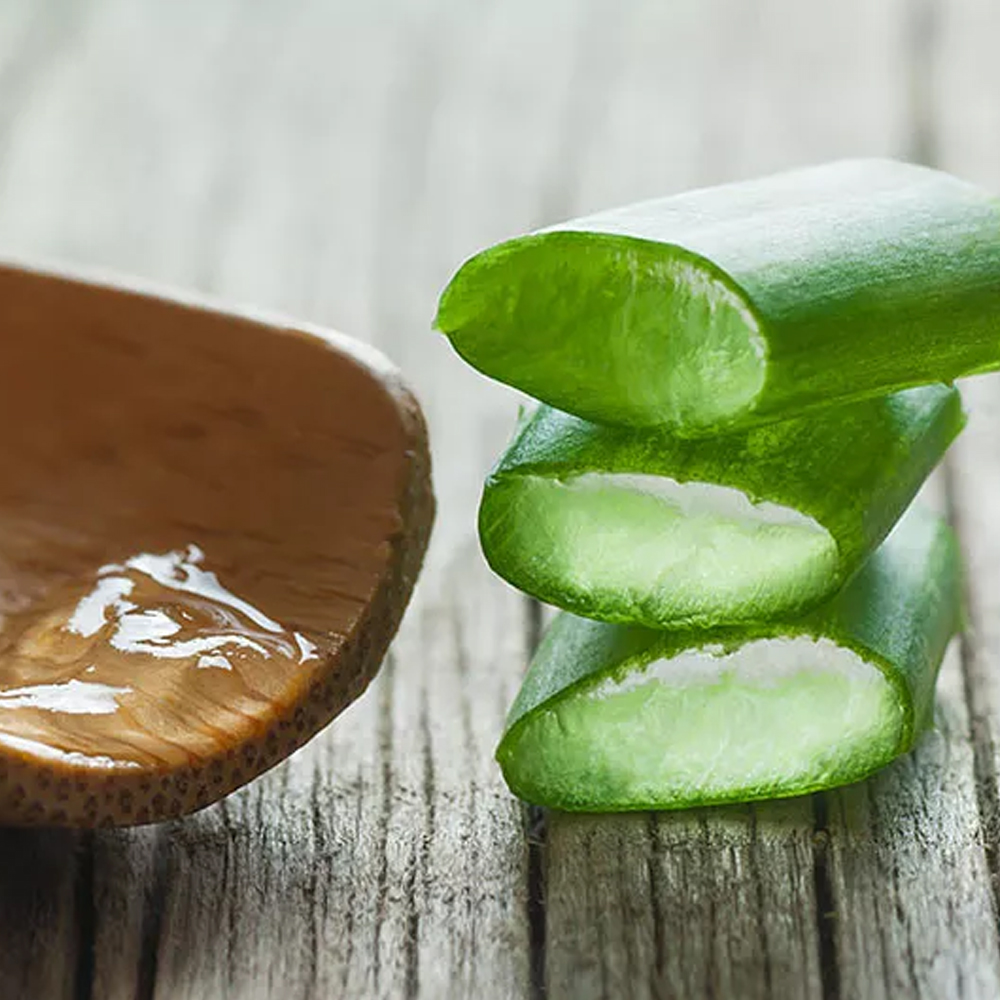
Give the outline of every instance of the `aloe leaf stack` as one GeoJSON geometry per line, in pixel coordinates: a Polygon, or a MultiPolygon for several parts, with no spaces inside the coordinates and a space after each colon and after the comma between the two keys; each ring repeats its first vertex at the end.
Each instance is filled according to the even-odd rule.
{"type": "Polygon", "coordinates": [[[669,808],[797,794],[860,779],[909,749],[929,721],[939,663],[959,621],[960,568],[954,538],[940,518],[907,508],[964,423],[956,376],[1000,368],[1000,205],[985,192],[941,172],[890,161],[848,161],[663,199],[585,218],[489,248],[464,264],[442,294],[436,324],[473,366],[540,399],[487,479],[478,520],[483,551],[493,570],[522,590],[563,610],[541,644],[511,711],[497,755],[511,789],[530,802],[576,811],[669,808]]]}

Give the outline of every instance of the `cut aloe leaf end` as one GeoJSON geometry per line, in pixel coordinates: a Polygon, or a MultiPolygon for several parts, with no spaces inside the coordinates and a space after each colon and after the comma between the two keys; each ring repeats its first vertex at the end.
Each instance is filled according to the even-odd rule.
{"type": "Polygon", "coordinates": [[[651,627],[733,624],[804,612],[832,595],[882,541],[963,425],[960,397],[954,388],[931,386],[819,412],[799,419],[707,439],[682,439],[666,432],[598,426],[544,406],[526,423],[487,481],[479,517],[482,548],[493,569],[517,587],[545,601],[587,617],[651,627]]]}
{"type": "Polygon", "coordinates": [[[516,586],[553,604],[608,621],[641,622],[655,628],[677,622],[737,621],[765,616],[772,608],[801,609],[816,604],[834,588],[841,575],[841,560],[834,536],[817,521],[792,508],[770,503],[753,504],[741,490],[703,482],[681,483],[664,476],[588,472],[564,478],[536,475],[500,478],[488,486],[481,519],[483,546],[491,566],[516,586]]]}
{"type": "Polygon", "coordinates": [[[604,422],[639,425],[656,424],[695,429],[731,423],[734,417],[752,409],[762,390],[767,370],[767,344],[754,314],[738,289],[711,265],[676,249],[627,237],[571,232],[557,232],[526,237],[473,258],[456,276],[442,297],[436,323],[467,362],[484,373],[564,410],[604,422]]]}
{"type": "Polygon", "coordinates": [[[698,804],[789,795],[855,780],[893,759],[903,742],[904,712],[893,688],[879,669],[852,651],[826,641],[802,637],[755,640],[728,652],[721,646],[701,647],[650,661],[619,678],[608,678],[542,710],[506,742],[500,756],[510,786],[521,798],[565,809],[675,808],[698,804]]]}
{"type": "Polygon", "coordinates": [[[887,160],[841,162],[752,181],[698,191],[599,214],[501,244],[466,261],[442,295],[435,324],[474,368],[563,410],[600,423],[667,426],[688,437],[785,417],[804,410],[1000,367],[1000,203],[976,188],[938,171],[887,160]]]}
{"type": "Polygon", "coordinates": [[[528,801],[566,810],[607,811],[671,808],[796,795],[861,779],[909,749],[930,717],[935,680],[943,653],[958,621],[959,567],[956,546],[948,528],[935,518],[917,511],[910,513],[862,571],[837,597],[807,618],[762,626],[752,631],[656,632],[560,615],[544,639],[514,705],[497,756],[511,790],[528,801]]]}

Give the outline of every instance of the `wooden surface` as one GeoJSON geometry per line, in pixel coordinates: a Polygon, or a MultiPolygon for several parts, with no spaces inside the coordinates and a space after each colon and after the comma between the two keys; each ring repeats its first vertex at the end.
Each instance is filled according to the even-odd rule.
{"type": "Polygon", "coordinates": [[[566,817],[524,809],[507,793],[490,758],[503,718],[539,629],[540,612],[484,569],[472,534],[480,481],[510,430],[518,399],[467,371],[429,327],[437,293],[461,258],[501,237],[613,204],[841,155],[892,154],[937,163],[1000,191],[1000,6],[987,0],[846,0],[830,5],[781,0],[374,0],[370,3],[264,0],[4,0],[0,5],[0,251],[109,267],[331,325],[380,345],[403,367],[426,405],[434,443],[440,515],[427,573],[381,678],[360,702],[292,760],[227,801],[183,822],[129,832],[0,831],[0,998],[632,997],[919,998],[1000,996],[997,901],[1000,845],[1000,380],[983,377],[967,385],[971,422],[930,494],[953,514],[967,558],[969,630],[944,667],[935,729],[915,753],[868,783],[827,795],[769,805],[660,816],[566,817]]]}

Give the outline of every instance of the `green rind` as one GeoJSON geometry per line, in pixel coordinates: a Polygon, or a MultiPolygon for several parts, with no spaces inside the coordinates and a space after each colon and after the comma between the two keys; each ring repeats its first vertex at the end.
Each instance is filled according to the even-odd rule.
{"type": "Polygon", "coordinates": [[[712,645],[735,647],[754,639],[802,636],[830,639],[879,667],[896,692],[903,721],[897,746],[887,756],[865,760],[838,784],[862,779],[910,749],[931,720],[937,674],[948,642],[960,626],[960,557],[954,536],[944,521],[915,507],[847,586],[829,602],[803,618],[757,624],[740,629],[654,631],[635,626],[612,625],[560,614],[544,637],[512,707],[496,755],[510,789],[520,797],[540,805],[575,811],[621,811],[656,808],[675,808],[802,794],[830,786],[822,782],[807,782],[770,789],[765,797],[735,788],[727,795],[698,796],[682,802],[670,799],[617,802],[595,800],[586,787],[568,789],[539,784],[539,761],[518,754],[519,736],[539,712],[582,693],[611,677],[620,678],[646,663],[689,649],[712,645]]]}
{"type": "MultiPolygon", "coordinates": [[[[868,160],[843,162],[685,194],[602,213],[498,245],[468,260],[443,292],[435,322],[469,364],[556,407],[594,421],[642,426],[667,425],[686,435],[712,434],[724,428],[779,419],[809,409],[1000,367],[1000,203],[977,188],[938,171],[890,161],[868,160]],[[669,338],[679,336],[678,314],[672,315],[677,267],[692,268],[720,294],[737,296],[744,310],[742,335],[738,312],[725,311],[729,328],[718,335],[719,364],[686,393],[671,383],[670,363],[684,365],[688,348],[672,355],[669,338]],[[741,337],[753,337],[754,325],[762,339],[761,376],[756,382],[741,337]]],[[[683,322],[698,327],[697,316],[683,322]]]]}
{"type": "MultiPolygon", "coordinates": [[[[834,593],[881,543],[964,424],[960,396],[954,387],[931,386],[815,412],[809,416],[705,439],[684,439],[668,432],[596,425],[544,406],[527,420],[487,480],[478,519],[482,549],[493,570],[517,587],[565,610],[608,621],[634,622],[654,628],[685,624],[708,626],[737,623],[789,612],[802,613],[834,593]],[[801,511],[828,530],[838,546],[839,564],[823,588],[815,586],[809,601],[793,593],[785,605],[756,603],[752,594],[739,606],[719,606],[676,618],[661,608],[582,591],[576,581],[566,579],[550,540],[524,486],[535,477],[562,480],[589,472],[636,473],[664,476],[682,482],[703,482],[738,488],[754,503],[768,501],[801,511]]],[[[714,591],[707,580],[698,597],[701,602],[714,591]]],[[[604,521],[587,528],[597,533],[608,529],[604,521]]]]}

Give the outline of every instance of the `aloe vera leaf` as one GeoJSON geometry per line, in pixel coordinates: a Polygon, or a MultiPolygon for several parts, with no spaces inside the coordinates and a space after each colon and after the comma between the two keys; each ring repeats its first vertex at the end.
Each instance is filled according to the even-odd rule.
{"type": "Polygon", "coordinates": [[[808,610],[833,594],[883,540],[964,424],[960,396],[954,387],[928,386],[824,410],[800,418],[709,438],[688,440],[664,431],[596,425],[542,405],[524,425],[487,480],[478,517],[481,545],[491,568],[514,585],[544,601],[584,616],[651,627],[733,624],[808,610]]]}
{"type": "Polygon", "coordinates": [[[797,415],[800,411],[1000,367],[1000,201],[945,173],[893,161],[864,160],[843,162],[688,193],[605,212],[509,241],[479,253],[461,267],[442,295],[435,323],[465,360],[482,372],[567,412],[595,421],[636,426],[663,425],[690,436],[797,415]]]}
{"type": "Polygon", "coordinates": [[[866,565],[838,595],[806,617],[736,629],[655,631],[560,615],[546,634],[513,705],[496,755],[508,784],[517,795],[533,803],[569,810],[609,811],[690,806],[796,795],[861,779],[910,749],[931,718],[935,683],[941,659],[959,620],[960,567],[957,546],[949,528],[938,518],[916,508],[908,514],[866,565]]]}

